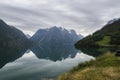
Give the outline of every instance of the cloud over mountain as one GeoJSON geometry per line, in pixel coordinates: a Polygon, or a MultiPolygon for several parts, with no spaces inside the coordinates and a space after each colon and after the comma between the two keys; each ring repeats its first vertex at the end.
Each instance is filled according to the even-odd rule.
{"type": "Polygon", "coordinates": [[[81,33],[85,35],[89,34],[93,32],[97,29],[101,28],[100,26],[111,19],[120,17],[120,10],[119,12],[120,7],[119,2],[120,4],[120,0],[76,0],[72,1],[68,0],[36,0],[38,1],[32,0],[3,0],[5,1],[0,1],[0,17],[8,23],[14,26],[18,26],[16,27],[25,31],[24,32],[32,34],[38,29],[40,28],[44,28],[52,26],[62,26],[65,28],[71,29],[75,29],[78,33],[81,33]]]}

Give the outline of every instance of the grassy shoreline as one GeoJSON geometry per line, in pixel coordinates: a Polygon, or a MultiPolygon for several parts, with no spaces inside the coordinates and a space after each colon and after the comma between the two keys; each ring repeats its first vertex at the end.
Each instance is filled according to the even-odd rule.
{"type": "Polygon", "coordinates": [[[114,56],[114,53],[111,53],[109,52],[97,58],[95,59],[97,60],[93,60],[82,63],[75,67],[73,69],[66,73],[61,75],[61,76],[58,77],[58,80],[120,80],[120,74],[119,76],[120,72],[120,66],[119,61],[120,63],[120,57],[118,57],[114,56]]]}

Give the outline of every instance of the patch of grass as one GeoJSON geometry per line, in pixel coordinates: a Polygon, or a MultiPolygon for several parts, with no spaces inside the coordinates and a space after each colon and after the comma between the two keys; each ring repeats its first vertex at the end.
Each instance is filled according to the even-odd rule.
{"type": "Polygon", "coordinates": [[[59,76],[58,80],[120,80],[120,57],[117,57],[113,55],[115,54],[107,53],[105,54],[104,55],[97,58],[95,59],[97,60],[93,60],[83,63],[80,64],[76,67],[75,67],[70,71],[60,76],[59,76]]]}
{"type": "Polygon", "coordinates": [[[95,43],[101,46],[106,46],[110,45],[111,37],[109,36],[104,36],[104,38],[100,41],[99,41],[95,43]]]}

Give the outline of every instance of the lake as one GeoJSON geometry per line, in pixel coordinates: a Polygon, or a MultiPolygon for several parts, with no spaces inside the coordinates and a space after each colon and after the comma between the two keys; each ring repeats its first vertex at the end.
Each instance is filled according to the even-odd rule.
{"type": "Polygon", "coordinates": [[[16,51],[9,51],[5,54],[7,54],[7,57],[3,55],[0,55],[0,67],[1,65],[0,74],[0,80],[49,80],[55,80],[59,75],[64,73],[68,71],[73,68],[73,67],[78,65],[79,63],[91,60],[92,59],[94,59],[94,57],[87,55],[80,51],[78,51],[72,47],[65,47],[60,49],[54,50],[56,49],[48,49],[50,50],[49,52],[46,48],[45,50],[38,47],[33,47],[35,48],[31,48],[30,50],[18,52],[16,51]],[[12,54],[14,55],[9,55],[12,54]]]}

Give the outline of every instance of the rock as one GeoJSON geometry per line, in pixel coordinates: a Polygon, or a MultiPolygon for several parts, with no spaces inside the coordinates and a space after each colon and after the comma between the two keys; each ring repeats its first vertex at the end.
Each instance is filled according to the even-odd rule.
{"type": "Polygon", "coordinates": [[[119,56],[120,58],[120,50],[117,50],[115,56],[119,56]]]}

